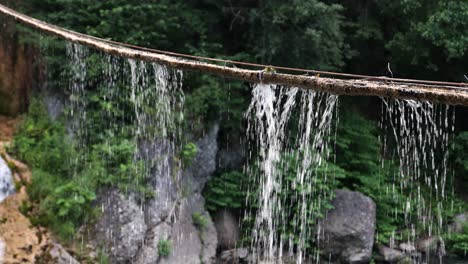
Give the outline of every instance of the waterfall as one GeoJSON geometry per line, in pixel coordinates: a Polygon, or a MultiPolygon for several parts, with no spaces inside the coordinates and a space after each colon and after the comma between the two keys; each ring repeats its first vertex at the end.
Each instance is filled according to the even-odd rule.
{"type": "Polygon", "coordinates": [[[157,191],[158,199],[153,199],[150,205],[145,209],[150,222],[158,222],[162,216],[161,208],[169,209],[173,204],[169,204],[176,199],[180,176],[179,163],[173,159],[178,149],[181,133],[181,123],[184,118],[183,114],[184,96],[182,89],[183,72],[169,69],[167,67],[152,63],[137,62],[133,60],[128,60],[131,74],[131,95],[130,99],[133,104],[135,118],[134,123],[135,130],[134,134],[137,147],[134,159],[142,161],[144,165],[141,172],[150,182],[153,190],[157,191]]]}
{"type": "MultiPolygon", "coordinates": [[[[118,58],[105,54],[100,62],[104,65],[99,80],[103,82],[105,90],[103,100],[110,105],[102,115],[102,119],[106,121],[108,128],[119,132],[128,121],[121,119],[128,118],[133,122],[130,134],[132,134],[136,145],[150,145],[159,141],[169,149],[175,150],[174,144],[180,135],[180,124],[183,119],[183,112],[184,96],[182,90],[182,72],[171,70],[164,66],[153,63],[146,63],[142,61],[127,60],[128,67],[118,58]],[[116,111],[120,114],[128,110],[122,101],[128,100],[132,103],[132,113],[123,113],[124,117],[118,117],[116,111]],[[130,77],[127,78],[117,77],[122,74],[130,77]]],[[[86,63],[90,55],[83,46],[70,42],[67,46],[67,51],[70,61],[71,80],[70,85],[70,114],[72,118],[71,128],[74,135],[78,135],[78,147],[85,143],[88,100],[86,96],[87,68],[86,63]]],[[[135,150],[135,159],[149,156],[140,152],[138,146],[135,150]]],[[[148,168],[154,165],[158,158],[153,156],[149,161],[148,168]]],[[[111,138],[105,138],[107,142],[111,138]]]]}
{"type": "Polygon", "coordinates": [[[332,127],[332,118],[337,106],[337,96],[307,90],[299,91],[303,95],[298,98],[299,88],[291,88],[265,84],[255,84],[253,90],[253,97],[246,114],[248,121],[247,135],[253,144],[250,148],[251,152],[256,150],[258,158],[252,159],[247,169],[249,173],[258,177],[259,191],[257,203],[258,208],[253,229],[252,249],[255,261],[266,261],[270,263],[277,263],[282,261],[283,254],[287,250],[290,258],[295,254],[296,263],[302,263],[306,254],[306,240],[313,235],[308,223],[311,218],[311,204],[312,198],[321,199],[317,196],[330,194],[321,194],[316,188],[314,177],[324,177],[325,182],[328,175],[316,174],[315,170],[329,155],[328,143],[332,127]],[[297,158],[295,179],[285,183],[278,167],[284,162],[284,157],[288,155],[297,158]],[[290,188],[296,197],[299,212],[291,212],[291,206],[281,193],[290,188]],[[282,228],[293,223],[299,238],[296,242],[291,235],[282,232],[282,228]],[[297,142],[289,142],[287,131],[293,131],[290,126],[296,127],[297,133],[297,142]],[[299,111],[299,124],[291,124],[291,117],[295,111],[299,111]],[[296,102],[300,98],[301,106],[296,109],[296,102]]]}
{"type": "Polygon", "coordinates": [[[382,100],[387,112],[382,117],[382,126],[384,130],[389,129],[393,137],[384,139],[384,150],[390,149],[389,143],[393,138],[398,162],[399,162],[398,176],[395,180],[395,186],[398,186],[400,191],[409,193],[408,197],[401,205],[405,218],[405,224],[412,230],[407,240],[412,243],[418,239],[421,234],[418,234],[417,226],[424,231],[426,236],[441,235],[444,221],[441,214],[444,202],[447,197],[447,184],[450,135],[454,132],[455,113],[453,108],[447,105],[436,105],[429,102],[419,102],[411,100],[382,100]],[[389,128],[385,128],[385,122],[390,124],[389,128]]]}
{"type": "Polygon", "coordinates": [[[8,196],[14,193],[15,189],[13,181],[12,173],[6,162],[4,161],[2,157],[0,157],[0,202],[1,202],[8,196]]]}

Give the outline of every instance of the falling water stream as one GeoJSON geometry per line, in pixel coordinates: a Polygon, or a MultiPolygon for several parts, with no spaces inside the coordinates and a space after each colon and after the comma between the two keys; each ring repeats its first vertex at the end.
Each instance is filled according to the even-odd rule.
{"type": "MultiPolygon", "coordinates": [[[[383,103],[386,109],[386,114],[382,116],[382,123],[389,123],[395,151],[399,162],[398,176],[395,180],[400,192],[409,194],[406,201],[400,201],[404,213],[406,226],[410,228],[410,235],[406,238],[407,242],[414,245],[417,240],[423,237],[439,236],[443,233],[444,221],[442,214],[444,203],[447,198],[447,179],[449,172],[449,140],[454,131],[454,122],[455,117],[453,108],[447,105],[437,105],[427,102],[419,102],[411,100],[384,100],[383,103]]],[[[437,253],[441,256],[445,253],[443,239],[439,240],[441,247],[437,253]]],[[[390,139],[385,138],[383,143],[385,150],[390,139]]],[[[381,126],[386,130],[385,125],[381,126]]]]}
{"type": "MultiPolygon", "coordinates": [[[[134,164],[141,164],[135,167],[134,175],[138,175],[137,179],[144,179],[154,194],[157,189],[158,199],[152,199],[147,203],[141,203],[141,209],[150,223],[160,221],[161,209],[172,207],[171,203],[178,194],[176,185],[179,180],[179,171],[173,168],[181,165],[174,163],[173,157],[178,149],[181,123],[183,115],[184,96],[182,90],[182,72],[170,69],[161,65],[133,60],[127,60],[109,55],[98,55],[99,61],[103,66],[98,80],[105,86],[100,88],[103,102],[106,106],[100,117],[100,122],[104,123],[105,131],[101,131],[103,135],[104,144],[108,149],[108,158],[121,153],[112,153],[112,144],[120,143],[123,135],[130,135],[128,139],[135,147],[133,154],[134,164]]],[[[86,77],[88,55],[84,48],[76,44],[70,44],[67,48],[71,66],[70,102],[71,128],[78,142],[77,146],[84,148],[90,148],[86,144],[86,124],[87,120],[86,111],[88,99],[85,95],[86,77]]],[[[78,157],[76,163],[86,162],[86,157],[78,157]]],[[[113,240],[113,234],[108,233],[109,242],[113,240]]],[[[131,191],[127,198],[132,200],[133,195],[131,191]]],[[[134,181],[135,186],[141,184],[134,181]]],[[[81,164],[82,168],[89,165],[81,164]]],[[[113,202],[107,201],[108,205],[113,202]]]]}
{"type": "Polygon", "coordinates": [[[1,156],[0,159],[0,202],[1,202],[8,196],[14,193],[16,191],[15,190],[12,173],[10,169],[7,164],[1,156]]]}
{"type": "MultiPolygon", "coordinates": [[[[328,146],[333,123],[332,118],[336,111],[338,96],[311,91],[265,84],[256,84],[253,89],[253,97],[246,115],[249,121],[247,132],[248,136],[254,144],[250,147],[258,152],[258,156],[250,164],[248,170],[259,178],[258,212],[256,214],[253,234],[252,247],[255,262],[264,261],[271,263],[281,263],[285,253],[290,257],[295,258],[297,263],[302,263],[306,255],[306,241],[309,237],[314,235],[308,228],[308,222],[311,217],[310,202],[311,195],[328,195],[315,192],[315,182],[311,177],[320,177],[315,173],[314,168],[320,166],[330,153],[328,146]],[[292,183],[284,182],[278,167],[283,161],[284,155],[292,155],[299,158],[297,165],[297,174],[292,183]],[[280,194],[286,188],[293,190],[298,201],[298,212],[289,215],[290,205],[280,194]],[[299,239],[295,242],[293,237],[280,231],[284,227],[294,222],[299,239]],[[296,142],[288,142],[288,132],[293,130],[297,131],[296,142]],[[300,119],[298,124],[291,124],[291,116],[296,110],[300,119]],[[296,101],[300,101],[300,105],[296,108],[296,101]],[[259,173],[254,172],[258,166],[259,173]]],[[[329,175],[319,175],[325,178],[329,175]]]]}

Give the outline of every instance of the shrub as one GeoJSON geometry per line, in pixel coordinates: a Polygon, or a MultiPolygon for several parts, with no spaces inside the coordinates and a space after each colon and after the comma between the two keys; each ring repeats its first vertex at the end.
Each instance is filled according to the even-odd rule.
{"type": "Polygon", "coordinates": [[[191,166],[193,160],[196,156],[198,150],[196,144],[190,142],[190,143],[185,144],[185,145],[182,150],[181,155],[182,161],[185,167],[186,166],[191,166]]]}
{"type": "Polygon", "coordinates": [[[163,257],[166,257],[170,255],[172,250],[171,242],[167,239],[160,239],[158,243],[158,254],[163,257]]]}
{"type": "Polygon", "coordinates": [[[198,229],[203,230],[208,224],[208,220],[202,213],[198,212],[194,212],[192,215],[192,221],[193,223],[198,229]]]}
{"type": "Polygon", "coordinates": [[[229,171],[221,174],[217,176],[212,177],[209,182],[208,182],[204,191],[204,196],[206,200],[206,206],[209,211],[214,212],[220,209],[224,208],[241,209],[246,207],[245,200],[247,193],[246,188],[241,188],[247,186],[248,177],[247,175],[237,171],[229,171]]]}
{"type": "Polygon", "coordinates": [[[466,224],[462,233],[458,233],[447,235],[445,236],[445,240],[447,247],[447,248],[451,253],[456,254],[462,257],[468,256],[468,224],[466,224]]]}

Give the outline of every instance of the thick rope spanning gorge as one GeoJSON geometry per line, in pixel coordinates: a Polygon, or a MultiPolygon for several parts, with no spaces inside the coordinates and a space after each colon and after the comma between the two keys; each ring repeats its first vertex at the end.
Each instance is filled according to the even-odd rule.
{"type": "MultiPolygon", "coordinates": [[[[420,100],[455,105],[468,105],[468,86],[458,83],[441,83],[442,85],[428,85],[429,81],[423,81],[418,83],[408,81],[404,83],[392,79],[375,77],[369,79],[349,80],[328,78],[313,76],[265,72],[224,66],[193,60],[179,58],[168,52],[155,52],[141,49],[113,42],[61,28],[27,16],[0,4],[0,13],[9,16],[26,25],[67,40],[87,46],[106,53],[129,58],[162,64],[172,68],[206,73],[228,78],[236,79],[254,83],[256,82],[271,83],[292,87],[297,87],[343,95],[365,95],[391,98],[420,100]]],[[[303,72],[316,72],[305,70],[303,72]]]]}

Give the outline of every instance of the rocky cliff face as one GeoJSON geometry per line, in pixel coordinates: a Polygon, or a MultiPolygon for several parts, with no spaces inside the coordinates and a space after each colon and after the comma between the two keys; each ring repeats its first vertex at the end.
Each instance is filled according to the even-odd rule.
{"type": "MultiPolygon", "coordinates": [[[[140,205],[132,195],[124,195],[114,189],[104,192],[101,196],[100,202],[103,209],[101,217],[95,227],[95,245],[105,245],[113,263],[137,263],[141,264],[152,263],[213,263],[216,254],[217,242],[217,235],[215,227],[211,218],[204,206],[205,201],[201,193],[204,186],[216,169],[216,159],[218,151],[217,141],[219,126],[215,124],[206,135],[196,141],[198,152],[191,165],[183,170],[177,183],[173,182],[174,167],[163,169],[153,170],[153,186],[155,197],[140,205]],[[161,248],[161,243],[169,243],[170,250],[164,252],[161,248]]],[[[145,149],[145,154],[164,156],[163,151],[166,147],[155,144],[145,149]]]]}
{"type": "MultiPolygon", "coordinates": [[[[0,16],[0,114],[15,115],[27,110],[28,102],[28,97],[33,87],[39,83],[41,74],[42,70],[38,66],[39,55],[36,49],[31,45],[22,43],[20,34],[16,29],[17,24],[11,19],[0,16]]],[[[0,0],[0,3],[9,6],[13,6],[19,1],[12,1],[0,0]]]]}

